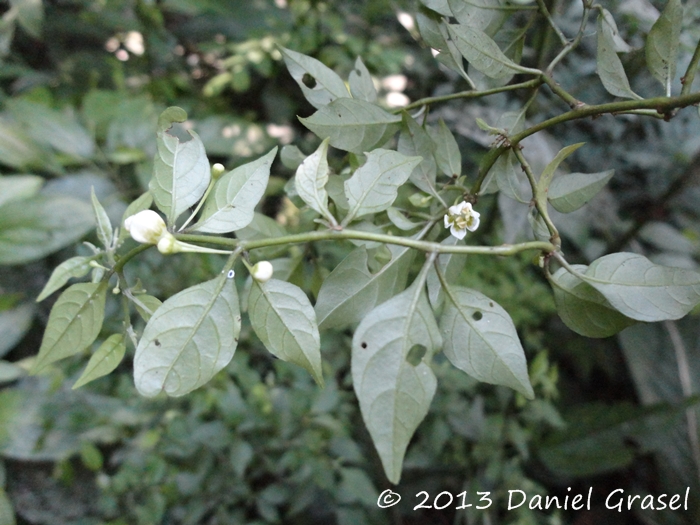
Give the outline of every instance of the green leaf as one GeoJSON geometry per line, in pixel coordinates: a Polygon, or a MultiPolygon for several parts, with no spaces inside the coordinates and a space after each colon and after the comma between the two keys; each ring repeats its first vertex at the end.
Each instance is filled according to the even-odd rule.
{"type": "Polygon", "coordinates": [[[160,307],[162,303],[159,299],[151,295],[145,294],[139,294],[136,298],[141,304],[133,301],[137,311],[144,321],[148,322],[152,316],[160,307]]]}
{"type": "Polygon", "coordinates": [[[415,167],[422,161],[422,157],[408,157],[395,151],[382,149],[377,149],[368,153],[366,163],[356,170],[352,177],[345,182],[344,186],[350,209],[342,224],[346,224],[358,217],[369,214],[383,211],[390,207],[398,195],[398,188],[407,181],[415,167]]]}
{"type": "Polygon", "coordinates": [[[403,114],[402,129],[399,137],[397,150],[401,153],[407,156],[418,156],[423,157],[421,161],[415,168],[411,174],[409,179],[416,187],[425,192],[431,194],[435,192],[435,187],[437,167],[433,152],[435,148],[434,143],[428,134],[409,114],[404,112],[403,114]]]}
{"type": "Polygon", "coordinates": [[[161,114],[158,120],[157,145],[158,153],[154,156],[153,175],[148,187],[157,206],[166,216],[170,225],[174,224],[178,216],[202,197],[209,184],[211,176],[209,162],[203,145],[198,135],[192,131],[188,131],[192,139],[182,144],[178,138],[167,133],[175,122],[184,122],[187,118],[186,112],[180,108],[170,107],[161,114]]]}
{"type": "Polygon", "coordinates": [[[36,374],[52,363],[79,353],[89,346],[98,336],[102,326],[106,296],[107,282],[99,283],[81,283],[72,285],[62,293],[52,308],[39,352],[30,373],[36,374]]]}
{"type": "Polygon", "coordinates": [[[25,199],[34,196],[42,186],[44,181],[41,177],[33,175],[15,175],[11,176],[0,176],[0,207],[8,202],[25,199]]]}
{"type": "Polygon", "coordinates": [[[537,183],[538,192],[543,201],[542,205],[546,205],[546,197],[548,189],[556,170],[562,162],[574,152],[586,143],[578,143],[562,148],[555,157],[544,169],[537,183]]]}
{"type": "Polygon", "coordinates": [[[681,0],[669,0],[660,16],[652,27],[647,37],[645,48],[647,66],[653,75],[664,87],[667,96],[671,96],[671,85],[676,73],[676,67],[683,15],[683,8],[681,0]]]}
{"type": "Polygon", "coordinates": [[[111,222],[104,208],[98,200],[95,194],[94,187],[91,187],[91,198],[93,210],[96,219],[97,227],[97,234],[98,238],[105,248],[108,249],[111,247],[113,238],[113,232],[111,222]]]}
{"type": "Polygon", "coordinates": [[[492,167],[489,173],[494,172],[493,177],[495,178],[497,187],[504,195],[521,203],[527,203],[531,200],[529,195],[523,195],[523,190],[520,182],[519,175],[522,171],[515,155],[511,149],[500,155],[492,167]]]}
{"type": "Polygon", "coordinates": [[[354,69],[350,73],[348,82],[350,87],[350,91],[353,98],[365,101],[371,103],[375,103],[377,99],[377,93],[371,75],[359,56],[356,60],[354,69]]]}
{"type": "MultiPolygon", "coordinates": [[[[153,202],[153,198],[151,193],[148,190],[128,205],[122,216],[121,225],[123,225],[126,218],[136,214],[141,211],[149,209],[153,202]]],[[[129,232],[121,226],[119,234],[118,243],[122,242],[129,236],[129,232]]]]}
{"type": "Polygon", "coordinates": [[[459,23],[465,26],[476,28],[491,36],[499,29],[507,15],[505,11],[499,8],[505,4],[502,0],[448,0],[448,4],[454,16],[459,23]]]}
{"type": "Polygon", "coordinates": [[[411,221],[405,217],[403,213],[398,209],[393,207],[387,208],[387,216],[394,226],[403,231],[408,231],[413,230],[420,226],[424,224],[423,222],[415,222],[411,221]]]}
{"type": "Polygon", "coordinates": [[[429,364],[433,354],[442,345],[439,331],[422,286],[412,286],[400,294],[376,307],[362,320],[353,337],[351,366],[354,389],[358,398],[363,419],[376,448],[388,479],[397,485],[400,479],[404,455],[415,430],[426,415],[436,390],[437,382],[429,364]],[[426,351],[417,364],[409,354],[416,346],[426,351]]]}
{"type": "MultiPolygon", "coordinates": [[[[564,268],[560,268],[549,279],[553,289],[558,314],[566,326],[580,335],[593,338],[602,338],[611,336],[636,323],[613,308],[600,292],[568,271],[564,268]]],[[[574,269],[582,273],[588,268],[584,265],[572,265],[574,269]]]]}
{"type": "Polygon", "coordinates": [[[205,384],[231,361],[237,347],[241,324],[238,296],[233,278],[222,275],[215,279],[190,287],[167,299],[150,319],[139,342],[134,359],[134,377],[137,390],[146,397],[152,397],[163,391],[170,396],[181,396],[205,384]]]}
{"type": "MultiPolygon", "coordinates": [[[[25,369],[13,363],[7,362],[9,361],[0,360],[0,385],[8,383],[15,381],[26,374],[25,369]]],[[[2,523],[0,520],[0,524],[2,523]]]]}
{"type": "Polygon", "coordinates": [[[35,306],[30,303],[26,303],[15,308],[0,311],[0,334],[2,334],[2,338],[0,338],[0,358],[8,353],[24,336],[29,330],[31,326],[35,311],[35,306]]]}
{"type": "Polygon", "coordinates": [[[0,208],[0,264],[20,264],[39,259],[59,249],[72,244],[81,238],[94,227],[94,216],[90,205],[79,199],[57,195],[40,195],[28,199],[9,202],[0,208]]]}
{"type": "Polygon", "coordinates": [[[22,28],[31,36],[36,39],[41,39],[42,26],[44,18],[44,10],[42,0],[10,0],[11,6],[17,9],[18,15],[18,20],[22,28]]]}
{"type": "Polygon", "coordinates": [[[451,37],[460,53],[473,67],[488,77],[496,79],[511,76],[515,72],[523,72],[523,68],[509,59],[500,49],[497,43],[489,36],[478,28],[459,25],[448,25],[451,37]]]}
{"type": "Polygon", "coordinates": [[[283,165],[287,168],[292,170],[296,170],[306,157],[303,153],[297,146],[291,145],[286,145],[281,148],[280,154],[280,159],[283,165]]]}
{"type": "Polygon", "coordinates": [[[451,11],[447,0],[420,0],[422,4],[431,9],[444,16],[453,16],[451,11]]]}
{"type": "Polygon", "coordinates": [[[374,274],[367,269],[368,255],[365,247],[356,248],[324,280],[318,295],[315,309],[320,329],[343,328],[360,321],[377,305],[389,299],[404,288],[409,268],[414,256],[413,251],[404,247],[388,246],[393,258],[374,274]]]}
{"type": "Polygon", "coordinates": [[[529,380],[525,356],[514,325],[508,313],[494,301],[477,291],[455,285],[445,290],[447,297],[445,308],[440,321],[440,328],[444,341],[444,353],[453,365],[480,381],[510,387],[531,399],[535,397],[529,380]]]}
{"type": "Polygon", "coordinates": [[[314,210],[323,216],[332,224],[337,224],[335,219],[328,209],[328,195],[325,187],[328,181],[329,173],[329,168],[327,160],[328,143],[328,139],[324,139],[316,151],[302,162],[296,171],[295,178],[295,184],[296,192],[302,200],[314,210]]]}
{"type": "Polygon", "coordinates": [[[462,163],[460,151],[455,138],[441,118],[437,128],[429,127],[428,131],[434,144],[434,154],[438,167],[443,173],[449,177],[459,177],[462,172],[462,163]]]}
{"type": "Polygon", "coordinates": [[[604,14],[599,14],[597,21],[597,71],[603,85],[608,92],[615,96],[626,98],[641,99],[642,97],[633,92],[631,88],[622,64],[616,52],[615,43],[613,35],[613,29],[606,20],[604,14]]]}
{"type": "Polygon", "coordinates": [[[310,117],[299,119],[304,125],[322,139],[329,138],[331,146],[346,151],[357,153],[363,153],[385,143],[399,128],[401,117],[387,112],[377,106],[361,100],[346,98],[341,98],[320,109],[310,117]]]}
{"type": "Polygon", "coordinates": [[[113,334],[101,344],[97,351],[92,355],[86,366],[84,371],[71,389],[76,389],[94,380],[107,375],[113,371],[121,362],[124,357],[126,349],[123,334],[113,334]]]}
{"type": "Polygon", "coordinates": [[[591,199],[604,187],[614,174],[614,169],[602,172],[589,174],[579,173],[573,173],[554,178],[549,186],[548,195],[548,200],[555,209],[563,213],[569,213],[578,209],[584,205],[591,199]]]}
{"type": "Polygon", "coordinates": [[[462,56],[457,49],[455,45],[449,38],[449,33],[447,28],[447,24],[436,16],[430,16],[420,12],[416,14],[416,20],[420,33],[426,44],[441,52],[435,57],[438,61],[450,69],[458,73],[469,82],[471,81],[464,68],[462,56]]]}
{"type": "Polygon", "coordinates": [[[690,270],[662,266],[654,264],[646,258],[638,254],[621,252],[604,256],[594,261],[581,277],[603,295],[616,310],[635,320],[650,322],[679,319],[692,310],[700,301],[700,274],[690,270]]]}
{"type": "Polygon", "coordinates": [[[88,274],[92,268],[89,263],[94,258],[90,257],[79,256],[68,259],[55,268],[46,284],[35,301],[40,302],[63,286],[72,278],[79,278],[88,274]]]}
{"type": "Polygon", "coordinates": [[[200,219],[191,229],[197,231],[212,233],[225,233],[239,230],[252,222],[255,208],[264,194],[269,180],[270,168],[277,152],[277,146],[264,156],[254,161],[238,167],[221,176],[215,183],[210,195],[205,202],[200,219]]]}
{"type": "MultiPolygon", "coordinates": [[[[286,229],[273,219],[255,211],[252,222],[250,224],[236,232],[236,237],[243,240],[259,240],[279,237],[287,235],[286,229]]],[[[271,259],[286,251],[289,246],[273,246],[266,248],[255,250],[254,253],[262,258],[271,259]]]]}
{"type": "Polygon", "coordinates": [[[324,387],[320,349],[320,338],[314,310],[305,293],[293,284],[275,279],[271,279],[265,283],[253,282],[248,301],[248,310],[251,324],[255,332],[268,350],[282,360],[299,365],[310,373],[319,386],[324,387]]]}
{"type": "MultiPolygon", "coordinates": [[[[447,282],[455,283],[465,266],[467,258],[466,254],[440,253],[437,258],[437,263],[442,272],[447,282]]],[[[444,293],[435,268],[431,267],[428,272],[427,281],[428,297],[433,308],[436,309],[443,303],[444,293]]],[[[441,244],[447,246],[462,246],[466,244],[462,241],[451,235],[442,240],[441,244]]]]}
{"type": "Polygon", "coordinates": [[[332,70],[316,59],[288,49],[281,47],[282,55],[290,73],[301,89],[305,97],[315,108],[319,109],[339,98],[349,98],[350,96],[343,80],[332,70]]]}

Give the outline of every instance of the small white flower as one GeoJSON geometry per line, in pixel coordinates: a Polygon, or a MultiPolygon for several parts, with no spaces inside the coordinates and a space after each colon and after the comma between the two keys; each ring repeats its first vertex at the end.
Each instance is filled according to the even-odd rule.
{"type": "Polygon", "coordinates": [[[273,273],[273,268],[272,264],[268,261],[261,261],[254,265],[251,271],[251,274],[254,279],[259,282],[266,282],[272,277],[273,273]]]}
{"type": "Polygon", "coordinates": [[[157,244],[158,242],[167,231],[166,224],[158,213],[151,210],[144,210],[125,219],[124,223],[124,227],[130,234],[133,239],[140,243],[149,244],[157,244]]]}
{"type": "Polygon", "coordinates": [[[473,232],[478,228],[480,221],[480,214],[472,209],[472,204],[464,201],[449,208],[447,213],[444,217],[445,228],[449,228],[452,235],[459,239],[463,239],[468,230],[473,232]]]}

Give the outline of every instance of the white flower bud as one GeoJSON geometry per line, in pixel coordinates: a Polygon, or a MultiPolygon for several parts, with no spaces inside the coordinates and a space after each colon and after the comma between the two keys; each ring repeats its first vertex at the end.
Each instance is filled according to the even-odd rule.
{"type": "Polygon", "coordinates": [[[151,210],[144,210],[125,219],[124,223],[124,227],[130,234],[132,238],[138,242],[146,244],[157,244],[164,234],[168,233],[165,223],[159,214],[151,210]]]}
{"type": "Polygon", "coordinates": [[[215,163],[211,168],[211,174],[213,179],[215,180],[221,177],[224,173],[226,171],[224,166],[223,165],[219,163],[215,163]]]}
{"type": "Polygon", "coordinates": [[[268,261],[261,261],[254,265],[251,271],[251,275],[256,281],[261,282],[266,282],[272,277],[273,273],[273,268],[272,264],[268,261]]]}
{"type": "Polygon", "coordinates": [[[165,254],[171,254],[180,252],[181,250],[178,242],[173,235],[168,232],[166,232],[160,239],[157,244],[157,248],[160,253],[165,254]]]}

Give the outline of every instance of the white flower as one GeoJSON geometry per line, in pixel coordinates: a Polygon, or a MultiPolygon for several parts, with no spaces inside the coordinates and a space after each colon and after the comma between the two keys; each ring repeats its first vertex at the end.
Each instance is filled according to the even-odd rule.
{"type": "Polygon", "coordinates": [[[259,282],[266,282],[272,277],[273,273],[273,268],[272,264],[268,261],[261,261],[255,264],[251,270],[251,274],[254,279],[259,282]]]}
{"type": "Polygon", "coordinates": [[[450,207],[447,214],[444,217],[445,228],[449,228],[452,235],[459,239],[463,239],[468,231],[474,231],[478,228],[480,221],[480,214],[472,209],[471,203],[464,201],[456,205],[450,207]]]}
{"type": "Polygon", "coordinates": [[[148,244],[157,244],[167,231],[166,224],[158,213],[151,210],[144,210],[125,219],[124,223],[124,227],[130,234],[132,238],[138,242],[148,244]]]}

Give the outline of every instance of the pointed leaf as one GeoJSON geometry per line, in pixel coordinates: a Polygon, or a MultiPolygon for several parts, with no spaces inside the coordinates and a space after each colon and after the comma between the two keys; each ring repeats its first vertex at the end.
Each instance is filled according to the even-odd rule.
{"type": "Polygon", "coordinates": [[[290,73],[301,89],[305,97],[314,107],[318,109],[339,98],[346,98],[350,96],[343,80],[332,70],[316,59],[283,47],[281,49],[285,63],[290,73]]]}
{"type": "Polygon", "coordinates": [[[608,92],[615,96],[626,98],[641,99],[641,97],[632,91],[621,61],[617,54],[613,34],[613,30],[601,13],[597,20],[597,71],[603,85],[608,92]]]}
{"type": "Polygon", "coordinates": [[[413,230],[420,226],[424,224],[423,222],[414,222],[405,217],[401,211],[396,208],[391,207],[387,209],[387,216],[394,226],[398,228],[403,231],[408,231],[413,230]]]}
{"type": "Polygon", "coordinates": [[[44,6],[42,0],[11,0],[10,5],[17,10],[18,20],[23,29],[30,35],[36,39],[41,39],[41,35],[44,16],[44,6]]]}
{"type": "Polygon", "coordinates": [[[113,238],[113,231],[111,222],[104,208],[97,198],[94,191],[94,187],[91,187],[91,198],[93,210],[96,218],[97,228],[97,234],[98,238],[105,248],[106,250],[111,246],[113,238]]]}
{"type": "Polygon", "coordinates": [[[71,356],[81,352],[95,340],[101,329],[104,316],[107,282],[99,283],[81,283],[73,285],[63,292],[52,308],[39,352],[31,371],[35,375],[51,363],[71,356]]]}
{"type": "Polygon", "coordinates": [[[554,178],[549,186],[548,195],[548,200],[555,209],[563,213],[569,213],[578,209],[584,205],[589,201],[604,187],[614,174],[614,170],[608,170],[608,171],[590,174],[580,173],[573,173],[554,178]]]}
{"type": "Polygon", "coordinates": [[[162,303],[159,299],[153,296],[146,294],[139,294],[136,298],[141,304],[134,302],[137,311],[144,321],[148,322],[152,316],[160,307],[162,303]]]}
{"type": "Polygon", "coordinates": [[[2,357],[15,347],[28,331],[31,327],[36,309],[32,303],[25,303],[16,307],[0,311],[0,334],[2,334],[2,338],[0,338],[0,357],[2,357]]]}
{"type": "Polygon", "coordinates": [[[671,96],[671,84],[675,76],[683,14],[683,8],[681,0],[669,0],[660,16],[652,27],[647,37],[645,48],[647,65],[653,75],[664,87],[667,96],[671,96]]]}
{"type": "Polygon", "coordinates": [[[139,342],[134,359],[134,379],[138,392],[147,397],[153,397],[162,391],[171,396],[181,396],[205,384],[231,361],[237,347],[241,324],[239,301],[233,278],[222,275],[215,279],[190,287],[167,299],[150,319],[139,342]]]}
{"type": "Polygon", "coordinates": [[[574,152],[586,143],[578,143],[576,144],[570,145],[563,148],[559,151],[555,157],[544,169],[537,183],[539,194],[545,199],[550,184],[557,169],[562,162],[574,152]]]}
{"type": "Polygon", "coordinates": [[[363,419],[376,448],[388,479],[396,485],[400,479],[404,455],[413,434],[426,415],[436,390],[437,382],[429,364],[433,354],[441,345],[440,333],[422,287],[413,286],[372,310],[359,325],[353,337],[351,366],[354,389],[359,400],[363,419]],[[416,365],[408,361],[410,351],[417,345],[426,349],[422,358],[416,365]]]}
{"type": "Polygon", "coordinates": [[[253,281],[248,300],[248,311],[252,327],[265,346],[272,354],[285,361],[299,365],[310,373],[319,386],[323,387],[323,382],[320,348],[320,338],[315,312],[306,295],[302,290],[293,284],[275,279],[271,279],[264,283],[253,281]]]}
{"type": "Polygon", "coordinates": [[[252,222],[254,215],[254,210],[264,193],[268,183],[270,172],[270,168],[277,152],[277,146],[266,155],[254,161],[238,167],[221,176],[215,183],[213,188],[203,207],[200,219],[191,229],[195,231],[214,233],[225,233],[239,230],[252,222]]]}
{"type": "Polygon", "coordinates": [[[181,144],[178,138],[166,133],[175,122],[184,122],[188,116],[182,108],[170,107],[161,114],[158,121],[157,143],[158,151],[154,159],[153,176],[149,184],[149,189],[158,207],[166,216],[170,225],[174,224],[178,216],[201,198],[209,184],[211,176],[209,163],[201,140],[195,132],[187,131],[193,139],[181,144]]]}
{"type": "Polygon", "coordinates": [[[498,188],[503,194],[510,198],[522,203],[528,203],[531,199],[529,193],[525,194],[519,175],[522,171],[513,151],[509,149],[508,151],[500,155],[494,164],[489,173],[494,172],[494,177],[498,188]]]}
{"type": "Polygon", "coordinates": [[[0,176],[0,207],[9,201],[20,200],[34,196],[40,189],[44,182],[44,178],[34,175],[15,175],[11,176],[0,176]]]}
{"type": "Polygon", "coordinates": [[[351,178],[346,181],[344,186],[350,208],[349,212],[343,222],[347,224],[353,219],[367,214],[381,212],[391,206],[398,194],[398,187],[406,182],[414,169],[421,161],[422,157],[409,157],[391,150],[377,149],[367,154],[367,160],[364,165],[357,169],[351,178]]]}
{"type": "MultiPolygon", "coordinates": [[[[558,314],[566,326],[580,335],[593,338],[603,338],[613,335],[636,322],[614,309],[606,299],[595,289],[569,272],[565,268],[561,268],[551,276],[550,282],[552,286],[558,314]]],[[[574,269],[582,273],[588,268],[584,265],[572,265],[574,269]]]]}
{"type": "Polygon", "coordinates": [[[462,165],[461,154],[455,138],[442,119],[440,119],[437,128],[429,127],[428,131],[434,144],[434,153],[438,168],[446,175],[453,178],[460,177],[462,170],[462,165]]]}
{"type": "Polygon", "coordinates": [[[477,28],[489,35],[493,35],[499,29],[507,15],[505,11],[499,8],[505,4],[502,0],[448,0],[448,4],[454,16],[459,23],[465,26],[477,28]]]}
{"type": "Polygon", "coordinates": [[[329,138],[331,145],[339,149],[356,153],[364,153],[387,141],[399,128],[401,117],[387,112],[377,106],[361,100],[346,98],[340,98],[325,106],[308,118],[299,118],[304,125],[322,139],[329,138]]]}
{"type": "Polygon", "coordinates": [[[534,394],[529,380],[525,356],[514,325],[509,315],[502,307],[486,296],[474,290],[458,286],[454,286],[446,290],[446,305],[440,321],[440,328],[445,342],[444,347],[445,356],[458,368],[480,381],[511,387],[532,400],[534,394]]]}
{"type": "Polygon", "coordinates": [[[422,4],[431,9],[444,16],[452,16],[452,13],[450,9],[448,4],[448,0],[420,0],[422,4]]]}
{"type": "Polygon", "coordinates": [[[314,153],[306,158],[299,166],[296,172],[295,179],[295,186],[297,193],[302,200],[314,210],[323,216],[333,224],[337,223],[328,209],[328,195],[325,187],[328,181],[329,173],[329,168],[327,160],[328,143],[328,139],[325,139],[314,153]]]}
{"type": "MultiPolygon", "coordinates": [[[[465,266],[467,258],[466,254],[462,254],[440,253],[437,258],[437,263],[442,272],[447,282],[455,283],[465,266]]],[[[431,267],[428,273],[426,281],[430,303],[435,310],[442,304],[444,297],[444,293],[435,268],[431,267]]],[[[442,245],[450,246],[465,245],[464,241],[450,235],[441,242],[442,245]]]]}
{"type": "Polygon", "coordinates": [[[478,28],[459,25],[449,25],[449,32],[458,50],[471,65],[486,76],[496,79],[509,76],[516,72],[522,72],[523,68],[509,59],[500,49],[494,40],[478,28]]]}
{"type": "Polygon", "coordinates": [[[407,156],[418,156],[423,157],[421,161],[412,172],[409,179],[416,187],[425,192],[431,194],[435,192],[435,187],[437,167],[433,153],[435,146],[429,135],[408,113],[403,113],[402,129],[399,137],[397,150],[401,153],[407,156]]]}
{"type": "Polygon", "coordinates": [[[350,91],[353,98],[366,101],[366,102],[373,103],[377,101],[377,93],[371,75],[359,56],[356,60],[354,69],[350,73],[348,82],[350,87],[350,91]]]}
{"type": "Polygon", "coordinates": [[[68,259],[55,268],[46,284],[35,301],[40,302],[63,286],[72,278],[79,278],[88,274],[92,268],[89,264],[93,257],[87,257],[79,256],[68,259]]]}
{"type": "Polygon", "coordinates": [[[656,265],[641,255],[622,252],[604,256],[594,261],[581,277],[602,294],[616,310],[633,319],[650,322],[679,319],[685,315],[700,302],[700,274],[690,270],[656,265]]]}
{"type": "Polygon", "coordinates": [[[113,334],[103,342],[95,353],[91,357],[86,366],[84,371],[71,389],[76,389],[94,380],[107,375],[113,371],[121,362],[124,357],[126,349],[123,334],[113,334]]]}

